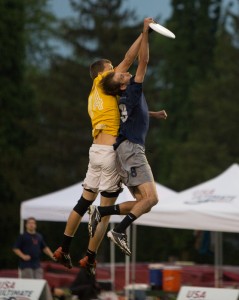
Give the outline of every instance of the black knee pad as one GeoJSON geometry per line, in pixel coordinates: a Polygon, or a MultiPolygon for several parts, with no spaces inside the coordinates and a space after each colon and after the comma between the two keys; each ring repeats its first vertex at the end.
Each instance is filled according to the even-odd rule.
{"type": "Polygon", "coordinates": [[[76,205],[76,206],[72,209],[76,212],[81,216],[83,216],[86,212],[88,208],[93,202],[85,199],[82,195],[81,197],[78,201],[76,205]]]}
{"type": "Polygon", "coordinates": [[[108,198],[113,198],[118,197],[118,196],[123,190],[121,187],[119,190],[115,192],[111,192],[103,191],[101,193],[102,196],[108,198]]]}
{"type": "Polygon", "coordinates": [[[87,192],[95,193],[93,190],[84,188],[84,190],[89,191],[87,192]]]}

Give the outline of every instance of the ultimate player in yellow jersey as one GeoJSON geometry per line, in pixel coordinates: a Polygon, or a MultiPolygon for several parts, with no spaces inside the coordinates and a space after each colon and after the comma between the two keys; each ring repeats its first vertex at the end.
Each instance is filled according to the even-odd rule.
{"type": "MultiPolygon", "coordinates": [[[[71,256],[69,255],[71,242],[80,223],[83,216],[96,198],[98,193],[101,192],[101,206],[108,206],[114,204],[121,190],[120,178],[116,170],[115,163],[115,152],[113,148],[119,130],[120,120],[117,98],[114,96],[105,95],[99,84],[103,76],[113,69],[112,63],[109,60],[103,59],[93,63],[90,67],[90,75],[93,80],[93,84],[88,101],[88,111],[92,124],[92,129],[93,143],[89,151],[89,161],[88,168],[83,185],[84,189],[81,197],[69,215],[65,229],[61,246],[54,252],[54,256],[57,261],[68,268],[72,268],[71,256]]],[[[105,216],[97,228],[96,234],[90,239],[87,252],[85,257],[79,261],[80,266],[87,268],[90,274],[94,275],[95,271],[96,263],[95,259],[98,248],[102,240],[107,228],[109,220],[109,216],[105,216]]],[[[142,33],[131,46],[122,61],[115,69],[118,72],[127,72],[129,68],[137,57],[142,39],[142,33]]]]}
{"type": "MultiPolygon", "coordinates": [[[[83,216],[96,198],[99,191],[101,195],[101,206],[112,206],[115,202],[121,190],[121,181],[118,172],[116,171],[115,158],[116,156],[113,147],[117,137],[120,123],[120,117],[117,98],[114,96],[106,95],[103,91],[100,84],[101,80],[108,72],[113,70],[112,62],[104,58],[93,63],[90,67],[90,75],[93,80],[93,85],[88,100],[88,112],[91,119],[93,143],[89,150],[89,161],[87,173],[83,184],[84,190],[82,195],[78,202],[71,212],[66,225],[61,246],[55,251],[54,256],[56,260],[68,268],[72,267],[71,258],[69,252],[71,242],[80,223],[83,216]]],[[[85,257],[79,261],[80,266],[86,268],[91,275],[95,274],[96,263],[95,256],[106,231],[110,217],[105,215],[101,220],[95,232],[94,237],[90,238],[87,252],[85,257]]],[[[127,72],[130,67],[137,57],[140,48],[142,37],[141,33],[131,46],[127,52],[123,60],[114,70],[118,72],[127,72]]],[[[164,110],[159,112],[149,112],[149,115],[161,119],[167,116],[164,110]]],[[[120,214],[119,206],[115,205],[111,214],[120,214]]]]}

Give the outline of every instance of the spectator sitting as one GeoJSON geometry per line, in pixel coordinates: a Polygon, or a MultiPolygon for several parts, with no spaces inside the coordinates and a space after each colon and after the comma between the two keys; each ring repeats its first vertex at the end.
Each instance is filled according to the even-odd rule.
{"type": "Polygon", "coordinates": [[[53,287],[52,289],[52,293],[55,298],[56,299],[65,300],[69,298],[69,296],[74,295],[79,296],[77,297],[81,300],[85,300],[98,299],[97,296],[100,292],[100,288],[96,281],[95,276],[88,274],[87,270],[83,268],[80,268],[80,270],[75,279],[69,288],[59,288],[53,287]]]}

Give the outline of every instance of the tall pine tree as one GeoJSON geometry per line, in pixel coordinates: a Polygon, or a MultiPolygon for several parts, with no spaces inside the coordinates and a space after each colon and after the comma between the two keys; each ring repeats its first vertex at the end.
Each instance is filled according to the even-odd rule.
{"type": "Polygon", "coordinates": [[[158,139],[155,132],[151,132],[154,135],[155,147],[154,159],[158,162],[159,170],[160,181],[176,190],[181,190],[189,186],[194,184],[192,176],[189,175],[190,169],[183,167],[186,157],[182,150],[183,144],[187,142],[191,133],[194,122],[194,115],[195,105],[191,93],[194,86],[200,81],[205,78],[212,68],[213,64],[219,26],[221,4],[221,0],[196,1],[176,0],[172,1],[173,11],[172,17],[167,21],[166,26],[171,29],[176,35],[176,39],[171,43],[158,44],[163,58],[160,63],[155,65],[154,71],[160,79],[160,84],[161,91],[160,96],[164,102],[164,107],[168,114],[168,119],[162,127],[158,139]],[[180,167],[176,162],[180,160],[181,162],[180,167]],[[183,171],[185,176],[180,176],[183,171]]]}
{"type": "Polygon", "coordinates": [[[34,141],[34,135],[31,130],[31,124],[36,112],[32,93],[27,84],[25,77],[25,37],[24,33],[25,17],[24,2],[15,0],[2,0],[0,3],[0,54],[1,58],[0,77],[0,108],[1,112],[0,125],[0,147],[1,151],[0,160],[0,195],[1,199],[0,208],[3,213],[1,219],[1,229],[4,234],[2,241],[1,267],[7,264],[8,249],[8,245],[12,237],[9,233],[18,229],[19,211],[19,193],[21,193],[21,182],[25,180],[22,176],[20,170],[22,166],[22,159],[29,144],[34,141]]]}

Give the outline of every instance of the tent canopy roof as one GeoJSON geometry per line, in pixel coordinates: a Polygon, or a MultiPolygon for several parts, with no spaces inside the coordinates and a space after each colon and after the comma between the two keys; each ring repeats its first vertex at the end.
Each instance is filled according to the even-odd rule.
{"type": "MultiPolygon", "coordinates": [[[[21,219],[26,219],[33,216],[40,221],[62,221],[66,222],[68,218],[70,212],[76,204],[81,195],[83,191],[82,182],[76,184],[58,191],[32,199],[22,202],[20,215],[21,219]]],[[[158,194],[166,198],[170,195],[177,194],[174,191],[157,183],[156,182],[156,186],[158,194]]],[[[124,187],[123,192],[119,196],[116,203],[121,203],[125,201],[134,200],[132,196],[127,187],[124,187]]],[[[111,217],[111,222],[121,222],[122,216],[115,215],[111,217]]],[[[96,200],[95,199],[94,205],[100,205],[100,198],[99,194],[96,200]]],[[[88,216],[86,213],[82,221],[84,222],[88,222],[88,216]]]]}
{"type": "MultiPolygon", "coordinates": [[[[194,229],[216,231],[239,232],[239,164],[233,164],[225,171],[216,177],[198,185],[181,192],[177,193],[157,183],[157,189],[159,196],[159,203],[153,207],[149,213],[143,215],[135,221],[136,224],[141,225],[155,226],[171,228],[194,229]]],[[[38,220],[43,221],[67,221],[68,215],[79,199],[83,190],[81,182],[65,189],[26,201],[21,204],[21,220],[33,216],[38,220]]],[[[125,188],[118,198],[117,203],[125,201],[134,200],[127,188],[125,188]]],[[[115,215],[111,217],[111,222],[119,222],[123,217],[115,215]]],[[[100,200],[99,195],[94,203],[99,206],[100,200]]],[[[86,214],[83,219],[84,223],[88,221],[88,215],[86,214]]]]}
{"type": "Polygon", "coordinates": [[[141,218],[135,221],[145,225],[154,226],[158,226],[172,228],[194,229],[215,231],[238,232],[239,230],[239,164],[234,164],[218,176],[212,179],[193,187],[181,192],[176,195],[166,199],[154,207],[149,214],[146,214],[140,217],[141,218]]]}

